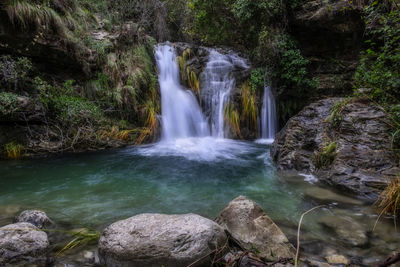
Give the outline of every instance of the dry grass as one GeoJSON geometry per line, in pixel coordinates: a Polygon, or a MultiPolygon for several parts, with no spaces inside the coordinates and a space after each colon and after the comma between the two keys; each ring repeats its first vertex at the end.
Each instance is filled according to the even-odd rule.
{"type": "Polygon", "coordinates": [[[249,82],[245,82],[242,86],[241,90],[242,106],[242,114],[241,119],[244,120],[249,129],[257,130],[257,115],[258,113],[256,103],[256,97],[255,92],[252,91],[249,82]]]}
{"type": "Polygon", "coordinates": [[[393,214],[395,217],[395,224],[400,212],[400,178],[396,178],[391,181],[391,182],[380,195],[375,205],[380,211],[381,215],[384,214],[393,214]]]}
{"type": "Polygon", "coordinates": [[[187,68],[187,74],[189,86],[191,88],[193,92],[197,94],[197,96],[200,96],[200,83],[195,72],[190,70],[190,68],[187,68]]]}
{"type": "Polygon", "coordinates": [[[11,142],[5,145],[5,150],[8,158],[11,159],[17,159],[21,158],[21,155],[24,148],[22,145],[14,143],[15,142],[11,142]]]}
{"type": "MultiPolygon", "coordinates": [[[[9,2],[9,3],[5,9],[10,19],[10,21],[19,26],[24,30],[34,27],[38,31],[45,31],[52,30],[59,35],[64,37],[68,35],[68,30],[63,20],[60,15],[51,8],[47,6],[43,5],[37,5],[30,3],[27,1],[14,0],[9,2]]],[[[68,22],[71,23],[71,17],[68,17],[68,22]]]]}
{"type": "Polygon", "coordinates": [[[225,110],[224,115],[225,119],[228,123],[235,133],[237,137],[242,138],[241,132],[240,129],[240,118],[239,113],[232,103],[228,103],[225,107],[225,110]]]}

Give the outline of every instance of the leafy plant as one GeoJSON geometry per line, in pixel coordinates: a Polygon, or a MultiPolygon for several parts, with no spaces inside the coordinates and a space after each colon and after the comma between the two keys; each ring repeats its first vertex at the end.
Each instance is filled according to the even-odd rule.
{"type": "Polygon", "coordinates": [[[11,115],[13,114],[19,110],[18,101],[18,95],[15,94],[10,92],[1,92],[0,95],[0,115],[2,116],[6,116],[11,115]]]}
{"type": "Polygon", "coordinates": [[[28,58],[24,57],[13,58],[8,55],[4,55],[0,57],[0,84],[4,85],[10,89],[18,90],[18,87],[27,81],[27,75],[31,72],[32,68],[32,62],[28,58]]]}

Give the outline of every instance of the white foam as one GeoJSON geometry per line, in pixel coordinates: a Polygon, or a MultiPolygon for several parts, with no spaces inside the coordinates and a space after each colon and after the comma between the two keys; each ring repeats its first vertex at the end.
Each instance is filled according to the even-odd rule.
{"type": "Polygon", "coordinates": [[[303,180],[312,184],[318,182],[318,180],[314,175],[310,174],[306,174],[300,173],[301,174],[298,174],[302,176],[306,178],[303,180]]]}
{"type": "Polygon", "coordinates": [[[259,139],[255,140],[255,143],[260,144],[268,145],[273,143],[274,141],[274,139],[259,139]]]}
{"type": "Polygon", "coordinates": [[[194,138],[180,138],[172,140],[163,141],[150,145],[139,146],[135,152],[143,156],[174,156],[183,157],[189,160],[202,161],[216,161],[228,159],[237,160],[242,160],[241,156],[252,152],[255,148],[250,145],[246,142],[227,139],[208,137],[201,137],[197,138],[193,137],[194,138]]]}

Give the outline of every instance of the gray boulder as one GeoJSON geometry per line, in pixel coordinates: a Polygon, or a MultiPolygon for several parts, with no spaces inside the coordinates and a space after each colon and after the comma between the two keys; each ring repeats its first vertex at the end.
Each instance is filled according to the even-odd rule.
{"type": "Polygon", "coordinates": [[[221,248],[220,257],[224,251],[223,247],[227,244],[227,237],[222,227],[210,220],[195,214],[174,215],[154,214],[141,214],[130,218],[113,223],[104,230],[99,241],[99,255],[101,263],[107,266],[133,267],[137,266],[139,267],[156,266],[173,267],[186,266],[198,260],[196,266],[210,266],[214,250],[221,248]]]}
{"type": "Polygon", "coordinates": [[[268,216],[261,207],[251,200],[248,199],[243,196],[239,196],[239,197],[230,202],[226,208],[219,214],[215,221],[224,228],[246,249],[252,251],[256,250],[258,256],[269,261],[273,261],[285,258],[295,258],[295,250],[294,248],[285,235],[279,228],[268,216]]]}
{"type": "Polygon", "coordinates": [[[339,189],[358,194],[362,197],[375,199],[379,193],[400,171],[395,155],[391,148],[391,138],[388,128],[390,122],[384,112],[374,104],[361,99],[348,101],[342,105],[336,119],[332,119],[332,109],[335,105],[344,100],[343,98],[328,98],[311,104],[303,109],[300,113],[289,120],[286,125],[277,135],[274,143],[271,148],[271,155],[280,170],[295,170],[312,173],[322,181],[339,189]],[[334,159],[325,166],[318,166],[316,159],[319,154],[332,143],[336,143],[336,149],[334,159]]]}
{"type": "Polygon", "coordinates": [[[22,212],[21,211],[20,215],[15,218],[15,222],[25,222],[30,223],[39,228],[40,229],[44,229],[49,227],[53,225],[53,222],[50,220],[45,212],[38,210],[26,210],[22,212]]]}
{"type": "Polygon", "coordinates": [[[49,245],[47,234],[33,225],[29,223],[24,222],[22,223],[11,224],[0,228],[0,266],[17,266],[33,264],[44,266],[46,262],[46,251],[49,245]]]}

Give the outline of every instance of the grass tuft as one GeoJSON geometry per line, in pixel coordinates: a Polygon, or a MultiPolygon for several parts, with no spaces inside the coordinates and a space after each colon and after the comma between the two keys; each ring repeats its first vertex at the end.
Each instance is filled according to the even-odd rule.
{"type": "Polygon", "coordinates": [[[251,90],[251,87],[249,82],[244,82],[241,89],[242,103],[242,114],[241,119],[245,121],[249,129],[257,130],[257,115],[256,96],[255,92],[251,90]]]}
{"type": "Polygon", "coordinates": [[[242,138],[241,132],[240,129],[240,118],[239,113],[232,103],[228,103],[225,107],[224,116],[229,125],[234,131],[237,137],[242,138]]]}
{"type": "Polygon", "coordinates": [[[313,161],[315,165],[318,169],[326,167],[331,165],[335,159],[337,152],[336,153],[337,148],[337,144],[336,142],[332,142],[314,155],[313,161]]]}
{"type": "Polygon", "coordinates": [[[389,214],[393,214],[395,216],[395,220],[397,218],[400,212],[400,178],[396,178],[391,181],[391,182],[380,195],[376,203],[377,208],[379,209],[381,213],[389,214]]]}
{"type": "Polygon", "coordinates": [[[58,251],[57,256],[60,256],[73,249],[87,244],[94,243],[98,242],[98,241],[100,237],[100,232],[88,229],[85,228],[80,231],[76,231],[66,232],[75,238],[73,238],[73,239],[62,248],[58,251]]]}
{"type": "Polygon", "coordinates": [[[5,145],[5,150],[8,158],[11,159],[17,159],[21,158],[21,155],[24,148],[21,144],[18,144],[14,142],[11,142],[5,145]]]}

